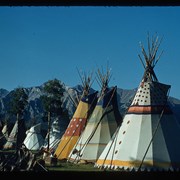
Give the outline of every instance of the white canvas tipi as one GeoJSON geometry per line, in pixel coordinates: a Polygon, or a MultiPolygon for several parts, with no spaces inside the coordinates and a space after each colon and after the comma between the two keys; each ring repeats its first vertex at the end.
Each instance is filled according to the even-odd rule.
{"type": "Polygon", "coordinates": [[[41,123],[39,123],[33,126],[28,130],[26,132],[26,138],[25,138],[23,143],[26,147],[27,149],[32,150],[40,150],[44,143],[44,139],[41,134],[41,123]]]}
{"type": "Polygon", "coordinates": [[[170,85],[160,83],[155,75],[154,68],[159,59],[158,57],[156,60],[156,54],[160,44],[157,38],[152,38],[152,44],[150,44],[150,39],[148,36],[148,55],[145,51],[144,47],[142,46],[142,50],[145,60],[145,65],[143,62],[140,55],[139,56],[144,66],[145,70],[144,75],[133,100],[125,115],[121,126],[110,141],[95,164],[98,168],[106,168],[130,170],[134,170],[141,171],[146,170],[150,171],[159,170],[178,170],[180,167],[180,128],[167,102],[170,85]]]}
{"type": "Polygon", "coordinates": [[[14,149],[16,145],[17,138],[18,126],[18,121],[16,121],[11,131],[11,132],[8,137],[7,141],[4,145],[3,149],[14,149]]]}
{"type": "Polygon", "coordinates": [[[7,141],[8,139],[8,128],[7,124],[8,123],[4,124],[2,131],[2,133],[6,139],[7,141]]]}
{"type": "MultiPolygon", "coordinates": [[[[50,152],[54,152],[55,151],[57,147],[59,142],[62,135],[62,133],[60,129],[60,125],[58,117],[57,120],[56,118],[52,124],[50,132],[49,143],[49,148],[50,152]]],[[[48,150],[48,134],[45,138],[45,141],[43,147],[47,152],[48,150]]]]}
{"type": "Polygon", "coordinates": [[[107,71],[107,74],[104,74],[99,71],[98,70],[99,79],[102,86],[101,92],[98,101],[94,110],[92,114],[88,120],[85,129],[82,134],[79,138],[76,144],[72,150],[68,158],[69,161],[74,162],[84,162],[92,162],[92,163],[96,162],[96,161],[108,142],[111,138],[120,123],[122,119],[120,114],[118,110],[117,101],[117,87],[108,88],[108,84],[110,77],[110,71],[107,71]]]}

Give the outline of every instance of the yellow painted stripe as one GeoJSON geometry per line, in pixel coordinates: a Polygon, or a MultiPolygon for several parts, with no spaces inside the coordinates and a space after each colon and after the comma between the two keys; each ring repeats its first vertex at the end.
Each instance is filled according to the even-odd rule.
{"type": "MultiPolygon", "coordinates": [[[[132,167],[138,167],[140,166],[142,162],[140,161],[128,161],[112,160],[104,160],[100,159],[95,163],[100,166],[104,165],[117,166],[132,167]]],[[[167,168],[172,166],[172,164],[176,164],[178,166],[178,164],[180,165],[180,163],[179,163],[177,164],[178,163],[167,162],[148,161],[144,161],[143,163],[143,167],[144,165],[148,167],[150,166],[154,166],[158,167],[167,168]]]]}
{"type": "Polygon", "coordinates": [[[67,159],[70,153],[77,141],[79,137],[80,136],[73,136],[73,138],[69,137],[65,137],[65,138],[61,140],[54,154],[55,154],[55,156],[59,159],[67,159]]]}
{"type": "Polygon", "coordinates": [[[77,118],[75,117],[82,118],[87,118],[88,112],[87,114],[90,105],[84,102],[80,101],[80,103],[79,103],[77,108],[73,116],[73,118],[77,118]]]}

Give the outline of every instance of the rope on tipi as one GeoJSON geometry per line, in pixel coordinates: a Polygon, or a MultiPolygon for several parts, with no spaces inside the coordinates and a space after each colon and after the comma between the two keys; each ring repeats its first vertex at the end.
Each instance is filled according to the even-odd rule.
{"type": "MultiPolygon", "coordinates": [[[[158,80],[153,70],[155,66],[159,60],[163,52],[163,50],[161,53],[157,59],[156,60],[156,55],[159,47],[162,41],[162,37],[159,43],[158,40],[158,35],[155,39],[155,37],[152,37],[151,42],[152,42],[150,45],[150,41],[149,34],[148,35],[148,56],[142,44],[141,42],[140,45],[142,50],[142,54],[144,55],[145,62],[146,60],[146,64],[145,66],[140,55],[139,56],[140,59],[142,63],[145,70],[143,78],[144,81],[150,80],[151,82],[153,81],[158,82],[158,80]]],[[[140,170],[143,164],[145,158],[152,142],[160,124],[161,119],[163,115],[165,107],[167,103],[167,99],[166,97],[166,102],[164,103],[162,111],[159,118],[158,123],[157,125],[150,141],[143,157],[140,165],[138,169],[138,171],[140,170]]],[[[169,91],[168,89],[168,93],[169,95],[169,91]]]]}
{"type": "MultiPolygon", "coordinates": [[[[104,116],[107,112],[106,111],[106,110],[108,107],[113,97],[116,90],[116,88],[114,88],[113,92],[110,99],[105,108],[105,110],[97,124],[93,130],[90,135],[87,139],[84,144],[78,152],[79,152],[79,155],[80,153],[83,149],[90,141],[93,137],[96,131],[104,116]]],[[[76,144],[75,148],[77,146],[81,138],[79,138],[77,143],[76,144]]],[[[76,158],[72,161],[75,162],[78,157],[77,155],[76,158]]],[[[82,136],[80,137],[83,137],[83,133],[82,136]]],[[[70,157],[69,158],[70,160],[70,157]]]]}
{"type": "MultiPolygon", "coordinates": [[[[103,98],[108,87],[108,86],[111,76],[110,70],[109,70],[107,66],[107,70],[106,74],[103,72],[103,68],[101,73],[100,69],[98,69],[96,73],[97,77],[96,79],[98,83],[101,87],[101,91],[100,94],[99,99],[103,98]]],[[[80,156],[80,153],[83,149],[90,141],[94,135],[105,114],[106,114],[106,110],[108,107],[112,99],[117,88],[118,87],[115,87],[111,96],[108,103],[107,104],[105,108],[105,110],[97,124],[94,128],[90,135],[85,142],[83,146],[82,145],[79,151],[78,152],[80,156]]],[[[81,138],[82,136],[83,138],[83,133],[80,138],[78,139],[78,143],[77,141],[75,148],[77,146],[81,138]]],[[[78,157],[77,155],[76,158],[72,161],[75,162],[78,157]]],[[[70,155],[69,160],[71,157],[70,155]]]]}
{"type": "MultiPolygon", "coordinates": [[[[112,140],[111,138],[111,143],[107,153],[104,159],[101,167],[100,168],[101,170],[104,166],[104,164],[110,151],[112,146],[114,143],[115,141],[115,145],[114,146],[112,155],[111,160],[110,167],[111,167],[114,156],[115,149],[116,145],[118,139],[117,138],[118,133],[121,126],[121,123],[117,128],[114,134],[113,135],[112,140]]],[[[134,98],[136,94],[135,93],[132,99],[134,99],[134,98]]],[[[128,107],[126,110],[127,113],[128,109],[128,107]]],[[[123,120],[124,118],[125,117],[122,118],[123,120]]],[[[125,116],[126,112],[124,115],[125,116]]]]}

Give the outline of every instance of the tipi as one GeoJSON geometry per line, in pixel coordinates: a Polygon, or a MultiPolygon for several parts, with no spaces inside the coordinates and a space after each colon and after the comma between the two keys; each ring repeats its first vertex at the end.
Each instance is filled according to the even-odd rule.
{"type": "Polygon", "coordinates": [[[97,100],[97,96],[98,92],[96,91],[90,92],[92,81],[91,76],[92,78],[92,74],[88,76],[85,73],[83,77],[82,75],[81,78],[83,86],[83,92],[82,97],[81,97],[75,112],[65,132],[62,137],[54,154],[59,160],[63,159],[67,159],[69,154],[76,143],[79,137],[84,129],[86,125],[86,122],[88,118],[93,110],[96,104],[97,100]]]}
{"type": "Polygon", "coordinates": [[[3,149],[14,149],[16,145],[17,138],[18,126],[18,121],[16,121],[7,139],[7,141],[4,145],[3,149]]]}
{"type": "Polygon", "coordinates": [[[2,131],[4,126],[3,125],[2,121],[0,121],[0,150],[3,149],[3,146],[7,139],[6,138],[5,133],[2,132],[4,131],[2,131]]]}
{"type": "Polygon", "coordinates": [[[156,58],[157,51],[161,42],[157,37],[152,37],[151,40],[148,35],[148,55],[141,43],[142,53],[144,56],[145,64],[139,55],[145,69],[144,75],[133,100],[125,115],[121,126],[110,141],[95,164],[95,166],[102,168],[120,169],[141,171],[146,170],[150,171],[161,170],[176,170],[180,168],[180,129],[167,102],[170,85],[160,83],[155,75],[154,68],[160,57],[156,58]]]}
{"type": "MultiPolygon", "coordinates": [[[[49,148],[50,152],[54,152],[56,149],[59,143],[60,139],[62,135],[62,131],[61,133],[59,120],[58,118],[54,120],[51,127],[50,131],[49,144],[49,148]]],[[[47,152],[48,142],[48,136],[46,135],[44,144],[43,146],[44,150],[46,150],[47,152]]]]}
{"type": "Polygon", "coordinates": [[[21,147],[26,135],[25,134],[26,130],[25,123],[24,119],[20,119],[16,118],[18,119],[16,120],[14,125],[8,137],[6,142],[3,147],[3,149],[17,149],[21,147]]]}
{"type": "Polygon", "coordinates": [[[1,132],[2,132],[2,133],[6,139],[7,141],[8,139],[8,127],[7,123],[5,124],[4,125],[1,132]]]}
{"type": "Polygon", "coordinates": [[[34,125],[28,130],[26,132],[26,138],[25,138],[23,143],[29,151],[30,150],[40,150],[44,143],[44,139],[41,134],[41,123],[37,123],[39,124],[34,125]]]}
{"type": "Polygon", "coordinates": [[[94,163],[96,161],[111,138],[118,126],[121,122],[122,118],[119,112],[117,102],[117,87],[108,88],[108,84],[110,79],[110,70],[107,70],[107,73],[103,74],[98,68],[97,78],[99,79],[97,79],[101,86],[101,91],[99,95],[98,101],[94,110],[88,121],[84,131],[78,140],[78,141],[71,152],[68,158],[68,161],[73,162],[79,162],[81,163],[90,162],[94,163]]]}

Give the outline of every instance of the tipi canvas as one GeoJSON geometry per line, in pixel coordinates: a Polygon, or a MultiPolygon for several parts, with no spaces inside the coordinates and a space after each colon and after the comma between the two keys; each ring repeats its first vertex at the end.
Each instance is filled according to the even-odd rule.
{"type": "Polygon", "coordinates": [[[7,124],[8,123],[4,124],[2,131],[2,133],[6,139],[7,141],[8,139],[8,128],[7,124]]]}
{"type": "Polygon", "coordinates": [[[154,68],[159,58],[156,59],[156,54],[160,44],[157,38],[152,38],[152,44],[150,44],[150,40],[148,36],[148,49],[149,53],[147,54],[142,45],[142,52],[144,56],[145,60],[145,65],[139,55],[145,69],[144,75],[133,100],[125,115],[121,126],[113,137],[108,144],[97,161],[95,166],[100,167],[116,169],[133,170],[141,171],[146,170],[150,171],[161,170],[176,170],[180,168],[180,129],[167,102],[168,94],[170,87],[170,85],[163,84],[159,82],[154,72],[154,68]]]}
{"type": "Polygon", "coordinates": [[[28,130],[26,132],[26,139],[25,137],[23,144],[24,142],[24,144],[28,150],[40,150],[44,143],[44,140],[41,134],[41,123],[37,123],[39,124],[34,125],[28,130]]]}
{"type": "Polygon", "coordinates": [[[120,123],[122,119],[120,114],[118,110],[117,101],[117,87],[108,88],[108,84],[110,75],[109,71],[105,74],[104,74],[99,71],[98,71],[102,86],[101,92],[96,106],[92,114],[88,120],[87,124],[85,128],[77,143],[74,147],[69,156],[69,161],[74,162],[78,162],[82,163],[86,162],[90,162],[94,163],[98,158],[101,153],[105,147],[120,123]]]}
{"type": "Polygon", "coordinates": [[[5,143],[3,148],[6,149],[14,149],[16,145],[17,138],[18,126],[18,121],[16,121],[12,129],[10,134],[9,135],[6,143],[5,143]]]}
{"type": "Polygon", "coordinates": [[[87,119],[90,115],[96,104],[97,100],[97,91],[93,92],[90,92],[91,80],[90,75],[89,77],[85,76],[84,75],[84,79],[82,79],[83,85],[83,92],[82,97],[81,97],[75,112],[70,122],[57,147],[54,154],[59,160],[63,159],[67,159],[69,154],[76,143],[79,137],[84,129],[85,128],[87,119]]]}
{"type": "MultiPolygon", "coordinates": [[[[60,130],[60,125],[58,117],[57,120],[56,118],[52,124],[50,132],[49,143],[49,150],[52,152],[54,152],[56,149],[59,143],[60,139],[62,135],[62,134],[60,130]]],[[[45,137],[45,142],[43,146],[44,149],[47,150],[48,144],[48,136],[45,137]]]]}

